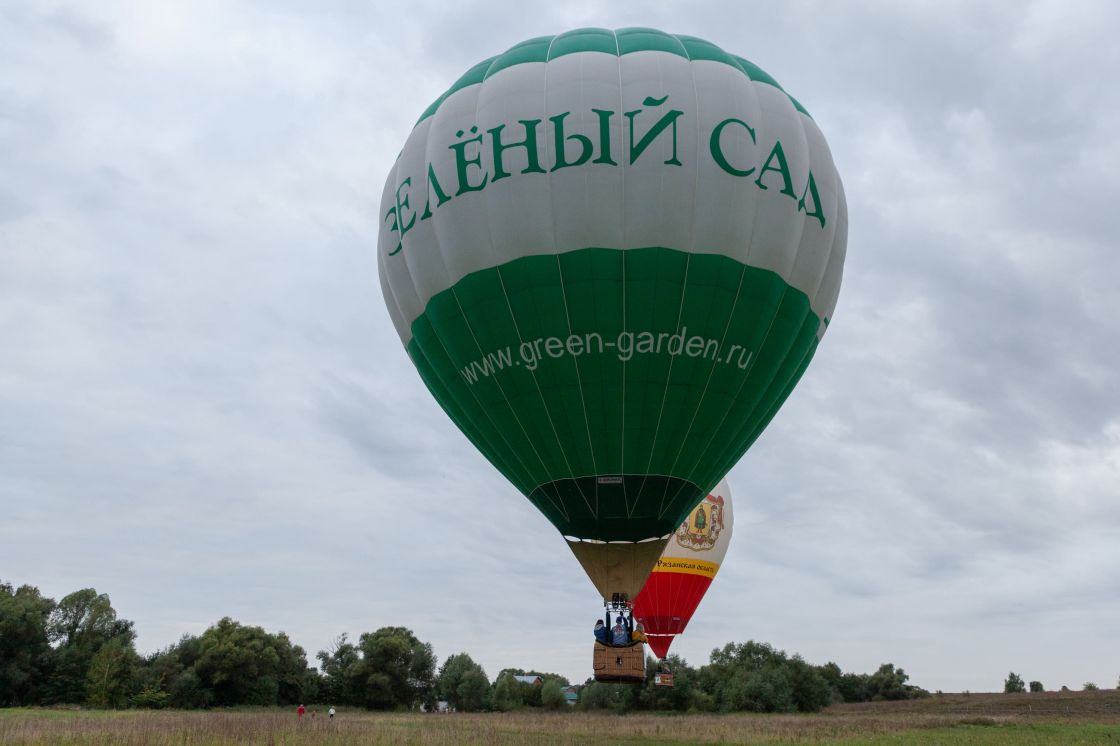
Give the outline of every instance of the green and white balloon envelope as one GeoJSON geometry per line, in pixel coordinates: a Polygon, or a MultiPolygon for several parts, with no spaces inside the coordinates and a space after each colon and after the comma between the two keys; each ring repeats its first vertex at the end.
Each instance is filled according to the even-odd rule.
{"type": "Polygon", "coordinates": [[[701,39],[645,29],[585,29],[527,41],[473,67],[422,114],[388,176],[381,203],[378,263],[385,300],[399,335],[428,389],[463,433],[562,533],[604,597],[619,592],[635,597],[669,535],[760,435],[804,373],[830,321],[841,283],[848,226],[843,188],[824,137],[807,111],[760,68],[701,39]]]}

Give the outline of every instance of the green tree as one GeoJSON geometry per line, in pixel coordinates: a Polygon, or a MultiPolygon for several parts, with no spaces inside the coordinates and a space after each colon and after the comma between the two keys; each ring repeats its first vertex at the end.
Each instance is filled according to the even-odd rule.
{"type": "Polygon", "coordinates": [[[566,699],[560,683],[557,679],[553,678],[542,684],[541,689],[541,704],[545,709],[558,710],[566,706],[566,699]]]}
{"type": "Polygon", "coordinates": [[[742,644],[731,643],[712,652],[709,664],[698,671],[698,686],[705,697],[697,698],[697,708],[711,707],[723,711],[743,710],[770,712],[816,711],[826,706],[835,698],[851,702],[900,699],[928,696],[928,692],[906,683],[908,678],[904,670],[889,663],[883,665],[873,674],[844,674],[834,662],[820,667],[811,666],[797,655],[791,657],[767,644],[750,641],[742,644]]]}
{"type": "Polygon", "coordinates": [[[206,686],[202,679],[192,666],[177,677],[169,689],[170,702],[174,707],[184,709],[195,709],[209,707],[214,701],[214,692],[206,686]]]}
{"type": "Polygon", "coordinates": [[[638,707],[640,699],[640,687],[630,684],[613,684],[589,680],[581,689],[578,703],[579,709],[590,710],[609,709],[619,713],[625,713],[638,707]]]}
{"type": "Polygon", "coordinates": [[[1023,680],[1019,675],[1014,672],[1010,672],[1004,683],[1004,693],[1022,693],[1026,691],[1026,688],[1023,680]]]}
{"type": "Polygon", "coordinates": [[[837,691],[844,702],[852,703],[859,702],[866,702],[871,700],[869,676],[865,674],[847,673],[842,673],[837,680],[837,691]]]}
{"type": "Polygon", "coordinates": [[[757,670],[735,669],[725,690],[722,702],[723,709],[734,711],[775,712],[793,712],[796,708],[792,698],[792,683],[786,668],[779,666],[768,666],[757,670]]]}
{"type": "Polygon", "coordinates": [[[319,651],[316,656],[320,662],[322,677],[321,693],[328,701],[360,706],[362,700],[360,670],[361,666],[361,652],[353,643],[349,642],[348,635],[344,633],[337,637],[329,651],[319,651]]]}
{"type": "Polygon", "coordinates": [[[495,683],[492,695],[492,708],[501,712],[507,712],[522,706],[522,702],[517,682],[513,674],[507,673],[499,676],[495,683]]]}
{"type": "Polygon", "coordinates": [[[694,688],[689,710],[697,712],[715,712],[717,708],[713,697],[705,691],[699,687],[694,688]]]}
{"type": "Polygon", "coordinates": [[[829,687],[831,701],[840,702],[845,701],[841,692],[841,684],[843,673],[839,666],[834,662],[829,662],[816,668],[829,687]]]}
{"type": "Polygon", "coordinates": [[[464,675],[457,689],[459,700],[464,711],[474,711],[490,709],[490,683],[484,671],[479,668],[468,672],[464,675]]]}
{"type": "MultiPolygon", "coordinates": [[[[904,670],[889,663],[881,665],[874,674],[843,673],[837,664],[831,662],[814,668],[823,678],[831,690],[831,701],[857,702],[907,699],[930,696],[928,691],[907,683],[908,677],[904,670]]],[[[808,699],[819,704],[822,699],[819,692],[812,692],[808,699]]],[[[803,686],[816,686],[809,679],[803,679],[803,686]]]]}
{"type": "Polygon", "coordinates": [[[141,660],[136,677],[139,701],[136,706],[147,707],[167,706],[182,709],[195,709],[209,706],[213,702],[214,694],[203,682],[194,668],[202,653],[201,637],[184,635],[179,642],[141,660]],[[167,696],[157,696],[156,692],[167,696]]]}
{"type": "Polygon", "coordinates": [[[602,682],[591,681],[582,687],[578,702],[578,708],[586,710],[596,710],[607,709],[612,706],[612,686],[602,682]]]}
{"type": "Polygon", "coordinates": [[[54,648],[52,670],[44,699],[45,703],[81,703],[86,700],[88,671],[94,658],[103,646],[112,641],[131,650],[135,635],[132,621],[119,619],[107,594],[98,594],[92,587],[66,595],[52,610],[48,622],[48,636],[54,648]]]}
{"type": "Polygon", "coordinates": [[[560,674],[515,668],[507,668],[500,671],[498,675],[498,679],[506,675],[540,677],[541,685],[535,685],[515,680],[513,686],[517,693],[521,705],[532,707],[541,707],[541,693],[543,684],[553,680],[557,681],[562,689],[570,686],[569,680],[560,674]]]}
{"type": "Polygon", "coordinates": [[[709,665],[702,667],[700,674],[702,685],[712,696],[716,707],[722,711],[787,712],[797,709],[793,699],[793,684],[790,676],[788,655],[766,644],[749,641],[742,644],[730,643],[712,652],[709,665]]]}
{"type": "Polygon", "coordinates": [[[211,692],[213,704],[222,706],[245,705],[289,705],[302,700],[302,690],[307,670],[306,655],[301,647],[293,645],[285,633],[270,634],[258,626],[245,626],[227,617],[205,631],[199,640],[198,657],[191,667],[203,686],[211,692]]]}
{"type": "Polygon", "coordinates": [[[14,589],[11,584],[0,583],[0,707],[39,704],[41,700],[52,657],[48,634],[48,621],[55,605],[52,599],[42,597],[37,588],[27,585],[14,589]]]}
{"type": "Polygon", "coordinates": [[[867,690],[871,700],[875,701],[886,700],[890,701],[910,699],[919,696],[928,696],[928,692],[907,684],[908,676],[901,667],[896,667],[890,663],[883,663],[877,671],[868,677],[867,690]]]}
{"type": "Polygon", "coordinates": [[[798,655],[794,655],[790,660],[786,668],[791,685],[791,701],[798,712],[816,712],[830,704],[832,699],[832,691],[827,680],[816,667],[809,665],[798,655]]]}
{"type": "Polygon", "coordinates": [[[360,664],[347,670],[347,676],[359,679],[351,685],[360,693],[360,704],[370,709],[412,708],[418,705],[434,703],[435,687],[435,657],[430,644],[422,642],[408,629],[401,627],[384,627],[372,633],[362,633],[358,646],[362,655],[360,664]]]}
{"type": "Polygon", "coordinates": [[[640,693],[638,705],[639,709],[666,711],[664,710],[686,711],[697,706],[696,695],[698,690],[696,685],[697,673],[685,660],[676,655],[669,655],[665,660],[674,677],[673,687],[657,686],[654,682],[660,664],[652,658],[647,659],[646,668],[646,680],[640,693]]]}
{"type": "Polygon", "coordinates": [[[132,688],[138,661],[138,657],[130,642],[118,637],[106,643],[95,653],[88,669],[86,680],[86,689],[87,703],[95,707],[119,709],[127,705],[132,688]]]}
{"type": "Polygon", "coordinates": [[[466,712],[478,711],[489,707],[490,682],[481,666],[476,663],[465,653],[450,656],[441,667],[438,678],[438,691],[441,698],[446,700],[456,710],[466,712]]]}
{"type": "Polygon", "coordinates": [[[304,702],[323,702],[323,689],[324,679],[318,671],[314,667],[306,666],[300,684],[300,700],[304,702]]]}
{"type": "Polygon", "coordinates": [[[1091,682],[1086,682],[1081,689],[1084,691],[1097,691],[1099,688],[1095,683],[1091,682]]]}
{"type": "Polygon", "coordinates": [[[1029,691],[1033,693],[1044,692],[1045,690],[1041,682],[1037,681],[1031,681],[1029,685],[1029,691]]]}

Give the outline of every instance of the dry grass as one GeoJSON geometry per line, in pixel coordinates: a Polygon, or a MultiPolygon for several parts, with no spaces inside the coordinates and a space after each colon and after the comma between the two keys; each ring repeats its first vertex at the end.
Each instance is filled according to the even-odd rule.
{"type": "Polygon", "coordinates": [[[615,715],[579,712],[433,715],[343,712],[332,722],[323,717],[298,721],[294,712],[272,710],[193,712],[0,710],[0,744],[94,744],[212,746],[238,744],[279,744],[302,746],[409,744],[436,746],[451,744],[689,744],[693,743],[826,744],[953,744],[1120,743],[1120,691],[1033,695],[948,695],[912,702],[836,706],[816,715],[615,715]]]}

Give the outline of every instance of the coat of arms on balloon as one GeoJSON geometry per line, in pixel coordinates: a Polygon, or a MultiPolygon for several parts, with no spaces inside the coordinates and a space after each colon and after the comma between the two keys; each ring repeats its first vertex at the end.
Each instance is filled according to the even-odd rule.
{"type": "Polygon", "coordinates": [[[675,540],[681,547],[695,551],[708,551],[714,547],[723,528],[723,516],[724,500],[722,496],[716,495],[708,495],[706,499],[694,508],[688,517],[676,531],[675,540]]]}

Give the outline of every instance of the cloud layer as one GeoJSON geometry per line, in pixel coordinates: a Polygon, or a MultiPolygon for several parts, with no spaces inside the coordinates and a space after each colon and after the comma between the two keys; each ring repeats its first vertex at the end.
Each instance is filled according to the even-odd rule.
{"type": "Polygon", "coordinates": [[[859,672],[891,660],[930,690],[997,690],[1010,669],[1050,686],[1112,685],[1120,602],[1120,458],[1118,197],[1120,97],[1114,84],[1120,11],[1114,3],[883,3],[655,4],[639,12],[588,1],[524,12],[515,2],[373,6],[339,1],[312,12],[296,3],[114,3],[8,3],[0,7],[0,540],[2,578],[35,584],[56,597],[86,585],[111,594],[121,615],[138,621],[140,648],[151,651],[227,616],[285,631],[314,654],[337,634],[405,623],[444,656],[466,649],[493,675],[504,666],[535,667],[585,679],[595,595],[555,531],[478,456],[428,396],[398,343],[381,300],[374,259],[380,185],[417,115],[467,66],[528,37],[580,26],[648,25],[708,38],[759,63],[810,109],[828,138],[848,192],[851,225],[845,281],[834,323],[805,379],[765,434],[730,475],[739,523],[726,565],[677,650],[698,665],[714,645],[754,638],[859,672]]]}

